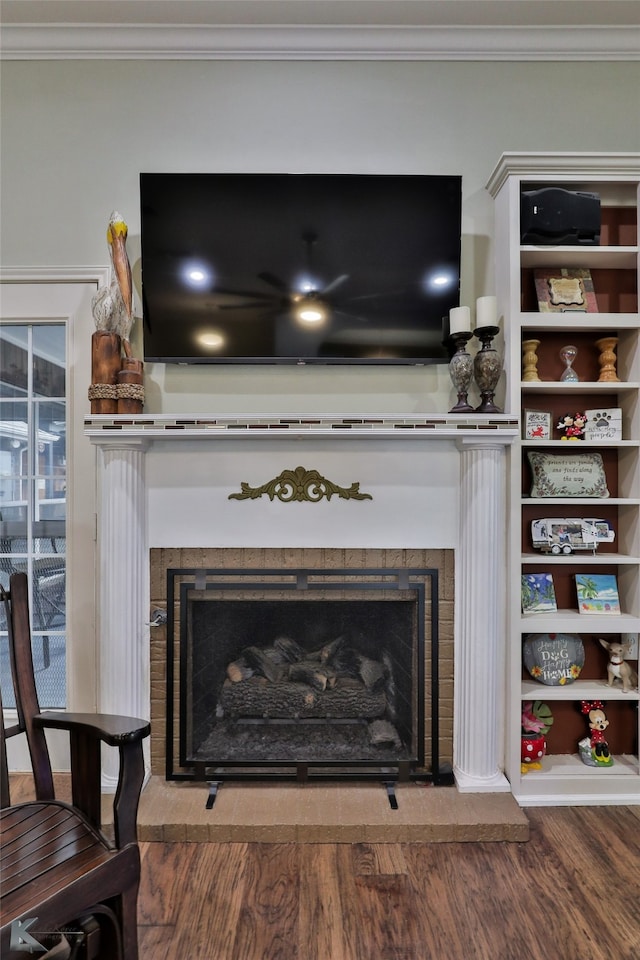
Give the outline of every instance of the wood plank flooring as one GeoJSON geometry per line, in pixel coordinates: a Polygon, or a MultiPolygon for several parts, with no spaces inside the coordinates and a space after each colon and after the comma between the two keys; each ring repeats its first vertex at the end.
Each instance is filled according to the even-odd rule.
{"type": "Polygon", "coordinates": [[[453,960],[640,960],[640,807],[554,808],[528,809],[532,833],[527,843],[318,843],[142,843],[142,880],[139,903],[140,960],[453,960]]]}

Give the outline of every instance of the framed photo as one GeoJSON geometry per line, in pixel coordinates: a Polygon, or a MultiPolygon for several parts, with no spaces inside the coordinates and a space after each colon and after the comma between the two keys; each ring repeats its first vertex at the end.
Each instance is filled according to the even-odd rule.
{"type": "Polygon", "coordinates": [[[613,615],[621,613],[616,575],[580,574],[575,577],[579,612],[588,615],[613,615]]]}
{"type": "Polygon", "coordinates": [[[549,440],[551,436],[551,412],[531,410],[524,410],[523,439],[530,440],[549,440]]]}
{"type": "Polygon", "coordinates": [[[539,311],[544,312],[559,312],[598,313],[598,306],[590,270],[585,268],[543,268],[534,270],[534,275],[539,311]]]}
{"type": "Polygon", "coordinates": [[[529,573],[521,575],[521,589],[522,611],[524,615],[556,611],[557,607],[552,573],[529,573]]]}

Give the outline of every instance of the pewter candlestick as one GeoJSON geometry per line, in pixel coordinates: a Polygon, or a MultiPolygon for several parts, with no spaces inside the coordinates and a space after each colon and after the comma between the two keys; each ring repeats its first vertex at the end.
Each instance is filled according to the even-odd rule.
{"type": "Polygon", "coordinates": [[[466,350],[466,344],[472,336],[471,331],[462,331],[450,334],[450,338],[455,345],[455,352],[449,363],[449,371],[452,382],[457,394],[458,403],[450,409],[448,413],[460,413],[473,412],[474,408],[467,402],[468,388],[472,378],[473,370],[473,359],[466,350]]]}
{"type": "Polygon", "coordinates": [[[482,343],[481,349],[474,358],[474,370],[475,380],[481,394],[481,404],[475,408],[476,412],[485,413],[503,413],[501,409],[494,404],[495,389],[499,380],[502,370],[502,364],[498,353],[492,344],[493,339],[499,332],[499,326],[484,325],[475,329],[474,334],[482,343]]]}

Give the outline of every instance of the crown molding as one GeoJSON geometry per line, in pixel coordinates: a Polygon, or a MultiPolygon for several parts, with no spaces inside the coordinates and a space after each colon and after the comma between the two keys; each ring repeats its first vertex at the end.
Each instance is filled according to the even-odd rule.
{"type": "Polygon", "coordinates": [[[520,152],[506,152],[501,156],[486,185],[488,191],[494,198],[511,175],[531,178],[548,176],[555,177],[561,176],[579,178],[600,177],[610,181],[616,180],[640,179],[640,153],[626,152],[599,153],[593,152],[536,152],[532,153],[520,152]]]}
{"type": "Polygon", "coordinates": [[[108,285],[111,270],[109,266],[94,265],[88,266],[17,266],[0,267],[0,283],[95,283],[99,286],[108,285]]]}
{"type": "Polygon", "coordinates": [[[640,27],[634,25],[616,26],[465,26],[293,25],[45,24],[5,24],[2,29],[0,55],[3,60],[195,60],[442,61],[634,61],[640,60],[640,27]]]}

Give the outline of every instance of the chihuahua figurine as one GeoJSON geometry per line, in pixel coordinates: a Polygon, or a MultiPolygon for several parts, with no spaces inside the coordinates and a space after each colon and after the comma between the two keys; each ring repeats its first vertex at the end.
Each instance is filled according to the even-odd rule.
{"type": "Polygon", "coordinates": [[[638,675],[631,665],[625,658],[629,651],[630,643],[609,642],[599,637],[600,645],[606,649],[609,654],[609,662],[607,668],[608,682],[608,686],[612,686],[617,679],[622,683],[622,688],[625,693],[635,688],[638,682],[638,675]]]}

